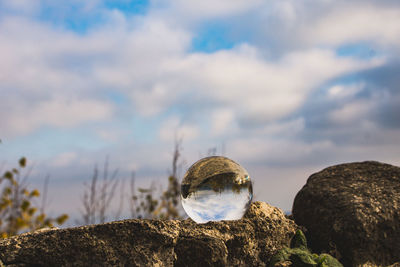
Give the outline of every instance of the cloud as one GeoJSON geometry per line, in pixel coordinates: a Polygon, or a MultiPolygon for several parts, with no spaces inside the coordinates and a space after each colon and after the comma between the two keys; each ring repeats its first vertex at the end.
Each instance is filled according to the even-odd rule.
{"type": "Polygon", "coordinates": [[[196,138],[199,134],[199,130],[197,126],[189,124],[184,124],[178,117],[174,116],[165,120],[161,126],[159,132],[159,136],[162,141],[171,142],[176,138],[180,137],[182,136],[185,140],[185,141],[189,142],[196,138]]]}
{"type": "MultiPolygon", "coordinates": [[[[212,109],[224,105],[231,110],[242,125],[248,126],[271,121],[285,117],[300,107],[310,92],[326,81],[348,72],[360,71],[384,63],[380,59],[362,60],[337,57],[334,51],[327,49],[310,49],[288,53],[276,61],[265,59],[257,48],[248,44],[240,45],[231,50],[220,51],[212,54],[188,53],[191,34],[183,29],[175,28],[163,19],[150,16],[145,18],[135,18],[117,25],[116,29],[111,32],[108,27],[82,36],[53,29],[44,24],[35,23],[22,19],[8,18],[1,25],[1,30],[11,32],[11,38],[1,38],[1,43],[5,61],[0,66],[5,71],[0,81],[5,88],[17,88],[18,93],[27,93],[27,97],[37,98],[41,102],[46,103],[48,95],[61,95],[65,99],[73,99],[72,95],[77,94],[84,99],[112,88],[131,97],[135,108],[142,116],[157,116],[171,107],[185,105],[185,99],[189,97],[200,106],[200,101],[210,103],[212,109]],[[128,22],[135,23],[136,27],[130,28],[126,26],[128,22]]],[[[99,103],[92,111],[100,114],[90,113],[80,121],[108,118],[107,111],[108,104],[99,103]]],[[[64,122],[60,124],[54,115],[41,120],[55,126],[66,125],[75,125],[70,117],[62,117],[64,122]]],[[[65,104],[42,104],[37,113],[46,112],[45,106],[53,110],[67,108],[65,104]]],[[[22,132],[29,132],[32,122],[20,127],[22,132]]],[[[19,114],[16,108],[11,108],[9,117],[13,117],[13,110],[19,114]]]]}
{"type": "Polygon", "coordinates": [[[77,154],[74,152],[66,152],[58,155],[53,159],[51,164],[55,167],[64,167],[69,165],[77,158],[77,154]]]}
{"type": "Polygon", "coordinates": [[[292,137],[302,133],[305,128],[305,121],[304,117],[299,117],[292,120],[275,121],[267,124],[261,125],[259,127],[252,129],[247,129],[250,134],[255,135],[266,137],[292,137]]]}
{"type": "Polygon", "coordinates": [[[11,105],[6,104],[1,109],[0,117],[5,128],[1,133],[7,137],[11,137],[18,135],[28,134],[42,126],[52,126],[64,128],[74,127],[84,122],[108,119],[112,116],[112,106],[108,103],[90,99],[76,99],[57,98],[32,104],[27,101],[22,100],[11,103],[11,105]]]}
{"type": "Polygon", "coordinates": [[[202,2],[195,1],[175,0],[171,1],[159,0],[153,0],[152,3],[154,8],[159,8],[166,9],[166,12],[172,13],[174,15],[178,15],[180,20],[183,18],[186,22],[189,20],[207,19],[215,17],[220,17],[236,15],[247,12],[256,8],[262,6],[263,1],[259,0],[221,0],[217,2],[209,0],[201,1],[202,2]]]}
{"type": "Polygon", "coordinates": [[[356,84],[344,85],[335,85],[328,89],[328,97],[335,100],[342,99],[342,100],[350,97],[354,97],[355,95],[361,91],[362,91],[365,86],[365,83],[354,83],[356,84]]]}
{"type": "Polygon", "coordinates": [[[11,1],[7,0],[4,0],[0,1],[0,6],[2,10],[6,10],[10,12],[20,13],[25,14],[33,14],[37,12],[40,8],[40,1],[20,0],[15,0],[11,1]]]}
{"type": "Polygon", "coordinates": [[[386,6],[377,4],[367,3],[364,5],[353,3],[342,4],[335,8],[327,12],[322,16],[313,21],[313,27],[304,27],[301,32],[302,37],[304,42],[315,44],[321,44],[338,45],[365,41],[369,41],[386,46],[397,46],[400,42],[400,7],[386,6]]]}
{"type": "Polygon", "coordinates": [[[317,155],[325,154],[328,151],[334,149],[334,144],[329,140],[306,142],[296,139],[251,137],[249,138],[237,138],[229,143],[229,153],[232,157],[237,159],[242,162],[249,162],[267,165],[277,166],[275,165],[287,166],[300,165],[310,161],[311,159],[315,159],[317,155]]]}
{"type": "Polygon", "coordinates": [[[96,130],[97,133],[103,140],[108,141],[114,143],[116,143],[121,140],[122,137],[127,134],[126,131],[125,129],[125,131],[121,129],[120,129],[101,128],[96,130]]]}
{"type": "Polygon", "coordinates": [[[237,126],[235,123],[235,115],[233,111],[234,110],[221,108],[222,109],[217,109],[213,112],[212,117],[212,134],[217,135],[226,135],[233,134],[231,133],[238,131],[237,126]]]}
{"type": "Polygon", "coordinates": [[[272,58],[279,57],[290,51],[302,50],[312,47],[335,47],[352,44],[363,44],[369,46],[372,52],[383,52],[381,49],[398,51],[400,22],[399,18],[400,6],[394,1],[377,1],[373,0],[361,1],[356,0],[350,1],[314,1],[311,5],[309,1],[293,1],[279,0],[265,2],[248,16],[232,17],[225,21],[235,29],[235,33],[231,36],[245,36],[248,41],[261,50],[263,54],[272,58]]]}
{"type": "Polygon", "coordinates": [[[111,32],[106,26],[104,30],[82,36],[66,31],[54,29],[45,24],[21,18],[7,17],[0,22],[0,32],[8,33],[0,35],[0,52],[2,59],[0,63],[0,86],[8,91],[7,98],[0,99],[1,106],[8,111],[1,114],[5,121],[7,129],[1,134],[14,135],[27,134],[42,125],[48,125],[58,127],[72,127],[86,121],[103,121],[111,117],[113,112],[112,104],[104,98],[104,94],[110,90],[116,90],[132,96],[138,105],[137,109],[146,114],[154,113],[151,107],[157,107],[157,102],[146,106],[146,98],[153,102],[156,97],[160,97],[159,105],[167,96],[158,93],[159,89],[155,88],[154,93],[147,97],[148,79],[154,79],[153,75],[157,65],[162,59],[182,50],[187,38],[179,31],[175,32],[167,27],[161,22],[154,21],[144,22],[134,31],[125,30],[124,25],[119,25],[119,30],[111,32]],[[143,74],[144,78],[138,79],[143,74]]]}
{"type": "Polygon", "coordinates": [[[347,104],[339,109],[335,110],[331,112],[330,117],[335,123],[353,123],[368,116],[369,111],[375,107],[370,105],[373,104],[371,105],[375,104],[371,101],[366,101],[360,100],[347,104]]]}
{"type": "Polygon", "coordinates": [[[315,49],[292,53],[288,54],[277,62],[264,60],[258,55],[256,48],[245,45],[229,51],[223,51],[211,54],[194,54],[187,57],[179,63],[179,71],[183,76],[184,83],[195,89],[202,100],[209,99],[209,103],[215,102],[219,105],[226,105],[234,109],[237,115],[243,124],[248,125],[271,121],[286,116],[301,106],[309,93],[318,86],[327,81],[347,72],[353,72],[373,67],[382,64],[382,60],[376,59],[368,61],[343,58],[338,58],[331,50],[315,49]]]}
{"type": "Polygon", "coordinates": [[[168,99],[172,99],[170,97],[171,92],[164,85],[160,84],[155,84],[153,88],[149,88],[146,90],[138,90],[132,92],[132,97],[133,101],[135,101],[137,109],[144,115],[147,116],[158,114],[168,108],[169,103],[168,99]]]}

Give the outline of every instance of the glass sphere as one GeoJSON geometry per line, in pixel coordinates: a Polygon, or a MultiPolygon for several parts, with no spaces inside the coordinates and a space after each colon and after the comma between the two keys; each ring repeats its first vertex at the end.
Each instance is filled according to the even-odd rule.
{"type": "Polygon", "coordinates": [[[181,195],[182,205],[185,211],[191,219],[198,223],[205,223],[209,221],[230,220],[234,220],[241,219],[249,206],[253,197],[252,184],[248,172],[239,164],[228,158],[220,156],[213,156],[204,158],[196,162],[189,168],[184,177],[181,186],[181,195]]]}

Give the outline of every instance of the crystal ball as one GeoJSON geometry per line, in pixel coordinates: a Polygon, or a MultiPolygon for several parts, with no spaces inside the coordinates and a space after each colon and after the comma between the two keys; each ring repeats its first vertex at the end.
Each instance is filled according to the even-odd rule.
{"type": "Polygon", "coordinates": [[[209,221],[230,220],[234,220],[241,219],[249,206],[253,197],[252,184],[248,172],[239,164],[228,158],[220,156],[213,156],[204,158],[196,162],[189,168],[184,177],[181,186],[181,197],[182,205],[185,211],[191,219],[198,223],[205,223],[209,221]]]}

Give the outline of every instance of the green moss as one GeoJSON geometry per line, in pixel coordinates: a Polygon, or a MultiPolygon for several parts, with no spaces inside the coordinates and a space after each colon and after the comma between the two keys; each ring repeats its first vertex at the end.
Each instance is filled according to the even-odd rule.
{"type": "Polygon", "coordinates": [[[301,230],[297,230],[295,235],[291,241],[291,248],[285,247],[278,251],[271,259],[269,266],[273,267],[277,264],[286,261],[290,261],[292,264],[292,266],[299,267],[343,267],[343,265],[335,258],[328,254],[322,254],[320,255],[311,253],[311,252],[307,247],[307,242],[305,236],[301,230]]]}
{"type": "Polygon", "coordinates": [[[293,249],[289,259],[292,263],[294,266],[303,267],[313,267],[317,266],[317,262],[315,261],[313,256],[308,250],[298,249],[293,249]]]}
{"type": "Polygon", "coordinates": [[[277,263],[289,260],[290,256],[292,252],[292,249],[288,248],[289,247],[284,247],[275,254],[272,258],[269,266],[273,266],[277,263]]]}
{"type": "Polygon", "coordinates": [[[304,234],[301,230],[297,230],[293,238],[292,239],[290,244],[291,248],[302,248],[307,249],[307,242],[306,238],[304,234]]]}
{"type": "Polygon", "coordinates": [[[328,254],[322,253],[324,254],[319,255],[319,256],[318,260],[319,264],[318,266],[323,267],[341,267],[343,266],[337,259],[332,256],[328,254]]]}

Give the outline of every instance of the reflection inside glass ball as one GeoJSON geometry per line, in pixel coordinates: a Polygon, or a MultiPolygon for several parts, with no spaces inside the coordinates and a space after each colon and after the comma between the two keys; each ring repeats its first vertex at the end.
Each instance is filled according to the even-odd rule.
{"type": "Polygon", "coordinates": [[[191,219],[198,223],[205,223],[209,221],[228,220],[232,220],[241,219],[251,202],[253,194],[252,189],[252,184],[249,175],[245,169],[235,162],[225,157],[216,156],[201,159],[195,163],[189,168],[184,177],[181,186],[181,193],[182,205],[185,211],[191,219]]]}

